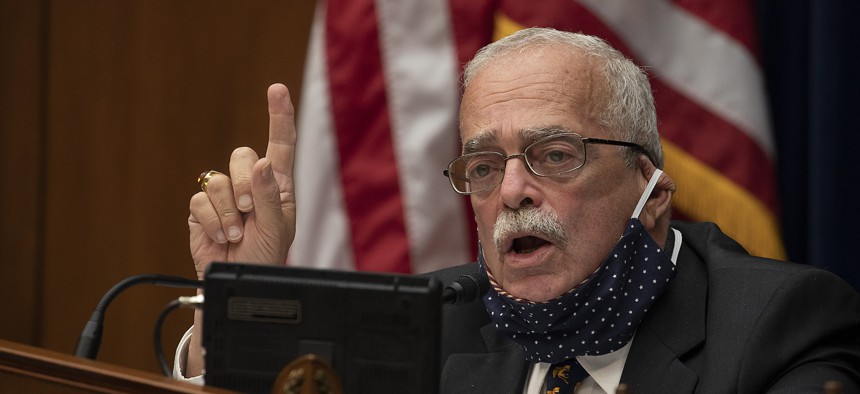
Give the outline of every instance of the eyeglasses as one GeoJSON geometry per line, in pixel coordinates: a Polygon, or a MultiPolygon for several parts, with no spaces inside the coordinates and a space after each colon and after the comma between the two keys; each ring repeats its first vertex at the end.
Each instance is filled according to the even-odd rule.
{"type": "Polygon", "coordinates": [[[656,167],[656,162],[652,155],[642,146],[631,142],[583,137],[575,133],[562,133],[540,139],[527,146],[522,153],[507,156],[499,152],[477,152],[464,155],[451,161],[443,174],[448,177],[453,188],[457,193],[468,195],[491,190],[502,182],[507,161],[517,157],[522,157],[531,173],[540,177],[560,175],[574,171],[582,167],[586,161],[588,144],[601,144],[628,147],[647,156],[656,167]]]}

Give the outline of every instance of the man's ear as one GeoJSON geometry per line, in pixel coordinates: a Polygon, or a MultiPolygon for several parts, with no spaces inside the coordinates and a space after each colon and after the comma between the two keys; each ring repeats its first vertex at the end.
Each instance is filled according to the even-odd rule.
{"type": "MultiPolygon", "coordinates": [[[[675,182],[667,173],[663,172],[647,201],[640,215],[640,220],[648,232],[657,240],[665,238],[665,234],[668,230],[668,226],[671,214],[671,201],[676,188],[675,182]]],[[[639,166],[646,183],[654,176],[656,168],[650,161],[643,157],[640,157],[639,166]]]]}

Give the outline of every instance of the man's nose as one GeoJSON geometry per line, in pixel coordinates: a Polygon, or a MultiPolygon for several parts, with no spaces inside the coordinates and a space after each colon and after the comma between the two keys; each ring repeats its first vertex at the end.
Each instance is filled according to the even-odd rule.
{"type": "Polygon", "coordinates": [[[503,172],[503,178],[499,187],[502,200],[505,205],[512,209],[517,209],[523,206],[528,205],[538,206],[541,202],[540,195],[540,191],[536,182],[538,177],[532,173],[527,164],[523,155],[516,155],[507,158],[503,172]]]}

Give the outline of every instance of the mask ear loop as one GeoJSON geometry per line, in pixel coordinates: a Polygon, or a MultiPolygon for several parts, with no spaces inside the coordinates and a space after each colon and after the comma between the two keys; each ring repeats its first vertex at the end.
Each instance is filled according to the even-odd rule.
{"type": "Polygon", "coordinates": [[[636,207],[631,217],[632,218],[639,218],[640,214],[657,183],[660,177],[663,172],[659,169],[655,169],[655,171],[650,180],[638,202],[636,207]]]}

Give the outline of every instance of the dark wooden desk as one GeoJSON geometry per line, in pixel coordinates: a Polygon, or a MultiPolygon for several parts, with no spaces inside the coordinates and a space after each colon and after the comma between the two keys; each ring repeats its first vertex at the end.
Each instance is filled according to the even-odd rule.
{"type": "Polygon", "coordinates": [[[12,342],[0,340],[0,391],[12,393],[232,393],[232,391],[209,387],[203,387],[176,381],[164,376],[105,363],[76,357],[70,354],[66,354],[12,342]]]}

